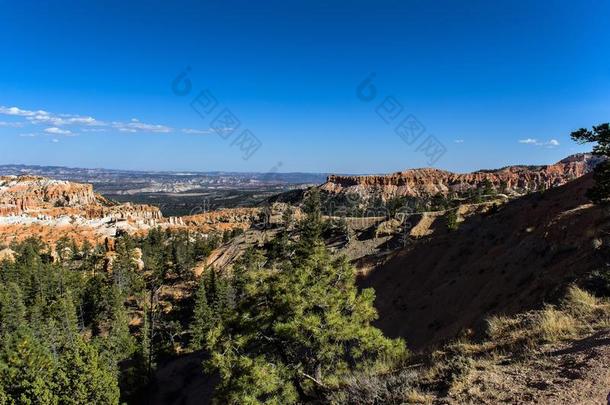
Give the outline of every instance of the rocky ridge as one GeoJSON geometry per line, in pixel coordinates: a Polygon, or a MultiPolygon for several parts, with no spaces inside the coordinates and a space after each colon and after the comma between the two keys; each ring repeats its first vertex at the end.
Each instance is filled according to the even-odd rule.
{"type": "Polygon", "coordinates": [[[0,176],[0,242],[5,243],[33,236],[39,237],[51,243],[65,236],[81,241],[99,242],[123,232],[134,234],[143,233],[154,227],[177,229],[187,228],[202,232],[221,231],[237,227],[246,228],[256,216],[258,211],[222,210],[212,213],[205,213],[188,217],[164,217],[159,208],[154,206],[128,203],[120,204],[113,202],[94,192],[92,185],[51,179],[34,176],[0,176]]]}
{"type": "Polygon", "coordinates": [[[348,176],[333,175],[328,177],[327,182],[320,186],[322,190],[332,194],[355,194],[366,199],[378,194],[384,199],[398,196],[403,197],[427,197],[439,194],[462,193],[481,187],[488,182],[498,191],[511,195],[520,195],[527,192],[556,187],[589,173],[600,162],[600,158],[589,154],[575,154],[552,165],[536,166],[511,166],[495,170],[483,170],[465,174],[456,173],[430,168],[414,169],[386,175],[348,176]]]}

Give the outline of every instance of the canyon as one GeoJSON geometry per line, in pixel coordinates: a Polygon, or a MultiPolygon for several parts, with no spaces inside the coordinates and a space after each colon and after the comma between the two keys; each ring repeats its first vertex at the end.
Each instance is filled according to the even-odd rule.
{"type": "Polygon", "coordinates": [[[259,213],[257,209],[220,210],[213,213],[204,212],[186,217],[165,217],[159,208],[152,205],[114,202],[95,192],[91,184],[84,184],[35,176],[0,176],[0,243],[5,245],[31,237],[38,237],[48,243],[53,243],[63,237],[69,237],[81,242],[101,243],[122,233],[137,234],[144,234],[153,228],[160,227],[166,229],[191,229],[195,231],[205,232],[230,230],[238,227],[243,228],[250,225],[259,213]]]}
{"type": "MultiPolygon", "coordinates": [[[[33,236],[52,243],[66,236],[82,242],[101,243],[122,233],[141,235],[156,227],[172,230],[186,229],[205,234],[257,227],[262,221],[280,223],[282,213],[289,205],[271,200],[257,206],[211,209],[207,200],[203,201],[200,208],[191,210],[191,215],[177,216],[164,216],[159,206],[114,201],[96,192],[93,185],[26,174],[0,177],[0,243],[7,246],[11,242],[33,236]]],[[[457,195],[490,186],[509,197],[515,197],[530,192],[557,187],[591,172],[600,159],[590,154],[578,154],[566,158],[555,164],[543,166],[511,166],[496,170],[483,170],[466,174],[460,174],[434,169],[416,169],[385,175],[352,176],[332,175],[318,189],[331,195],[358,195],[365,201],[378,196],[385,200],[394,197],[426,198],[438,195],[457,195]]],[[[292,203],[298,218],[303,193],[292,203]]]]}

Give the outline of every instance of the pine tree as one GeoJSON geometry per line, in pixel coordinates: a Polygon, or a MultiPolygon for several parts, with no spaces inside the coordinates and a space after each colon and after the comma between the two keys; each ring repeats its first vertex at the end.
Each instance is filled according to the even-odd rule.
{"type": "Polygon", "coordinates": [[[5,285],[0,285],[0,336],[14,332],[21,326],[25,324],[26,314],[26,308],[24,303],[23,294],[18,284],[14,282],[10,282],[5,285]]]}
{"type": "Polygon", "coordinates": [[[135,352],[135,341],[129,330],[129,318],[124,303],[124,299],[117,286],[112,286],[108,291],[109,295],[107,303],[107,307],[103,316],[103,323],[100,329],[105,331],[104,336],[98,336],[98,341],[104,353],[105,360],[111,364],[115,364],[130,357],[135,352]]]}
{"type": "Polygon", "coordinates": [[[458,210],[457,208],[455,209],[449,209],[445,215],[445,219],[447,227],[450,231],[454,231],[458,229],[459,228],[458,215],[458,210]]]}
{"type": "Polygon", "coordinates": [[[208,334],[208,349],[212,354],[207,366],[220,373],[221,379],[217,392],[217,399],[224,403],[290,403],[310,401],[321,397],[322,391],[338,383],[343,376],[356,369],[375,369],[385,359],[400,359],[405,353],[404,342],[385,338],[380,331],[369,324],[378,316],[373,306],[374,294],[370,289],[359,292],[355,284],[355,271],[346,259],[333,260],[324,246],[317,243],[313,250],[293,264],[287,261],[277,268],[252,269],[242,274],[245,289],[236,309],[225,322],[217,325],[208,334]]]}
{"type": "Polygon", "coordinates": [[[286,208],[282,214],[282,221],[285,230],[290,230],[293,224],[294,218],[294,213],[292,207],[289,205],[287,205],[286,208]]]}
{"type": "Polygon", "coordinates": [[[54,405],[59,403],[59,399],[54,381],[53,374],[56,366],[50,351],[42,345],[26,327],[22,326],[19,330],[4,337],[2,348],[0,352],[0,392],[3,399],[2,404],[19,405],[32,405],[36,404],[45,405],[54,405]]]}
{"type": "Polygon", "coordinates": [[[607,159],[610,158],[610,124],[605,123],[600,125],[592,127],[592,130],[582,128],[571,133],[572,139],[581,144],[595,142],[596,144],[593,148],[593,154],[606,159],[598,164],[594,171],[595,186],[588,191],[587,196],[595,203],[607,203],[610,199],[610,161],[607,159]]]}
{"type": "Polygon", "coordinates": [[[67,405],[96,404],[118,404],[120,393],[115,372],[108,365],[101,361],[97,349],[92,345],[83,341],[80,336],[75,336],[74,340],[62,350],[57,367],[54,374],[54,389],[58,394],[60,403],[67,405]]]}
{"type": "Polygon", "coordinates": [[[306,255],[308,251],[311,251],[316,245],[321,243],[321,238],[323,227],[321,208],[320,192],[317,187],[314,187],[309,190],[308,194],[303,203],[303,210],[306,215],[305,219],[301,221],[299,228],[300,240],[297,249],[300,255],[306,255]]]}
{"type": "Polygon", "coordinates": [[[202,277],[200,281],[199,286],[195,295],[195,307],[194,307],[192,320],[190,326],[191,337],[190,346],[193,350],[198,350],[205,347],[207,335],[213,325],[213,316],[212,309],[209,304],[207,296],[208,294],[205,281],[205,277],[202,277]]]}

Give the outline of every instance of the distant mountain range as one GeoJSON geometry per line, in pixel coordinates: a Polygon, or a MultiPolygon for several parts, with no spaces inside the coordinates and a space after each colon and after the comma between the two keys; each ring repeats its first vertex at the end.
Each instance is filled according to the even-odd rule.
{"type": "Polygon", "coordinates": [[[231,172],[217,171],[207,172],[185,171],[136,171],[128,170],[75,168],[56,166],[21,165],[13,164],[11,165],[0,165],[0,175],[34,175],[57,179],[84,182],[95,184],[130,181],[140,183],[148,182],[157,183],[170,183],[191,184],[195,186],[204,185],[234,185],[287,184],[320,184],[327,180],[329,173],[311,173],[295,172],[291,173],[269,172],[265,173],[255,172],[231,172]]]}

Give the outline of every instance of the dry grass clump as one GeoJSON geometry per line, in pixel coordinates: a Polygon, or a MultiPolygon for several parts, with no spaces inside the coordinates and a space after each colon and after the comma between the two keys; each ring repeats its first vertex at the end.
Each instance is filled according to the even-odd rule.
{"type": "Polygon", "coordinates": [[[558,307],[549,305],[541,310],[528,312],[510,317],[504,316],[492,316],[487,321],[487,348],[491,342],[495,348],[515,349],[517,347],[534,348],[541,343],[554,342],[574,337],[584,331],[590,331],[595,328],[604,327],[610,324],[610,305],[607,300],[602,300],[575,286],[571,286],[568,290],[566,295],[558,307]]]}
{"type": "Polygon", "coordinates": [[[423,393],[416,387],[416,381],[418,376],[417,372],[410,370],[403,370],[399,372],[387,374],[377,374],[365,372],[358,373],[351,376],[344,380],[342,387],[332,392],[328,398],[328,402],[333,405],[346,404],[428,404],[432,401],[430,396],[423,393]]]}
{"type": "Polygon", "coordinates": [[[592,323],[598,322],[600,317],[608,316],[610,313],[610,304],[605,300],[600,299],[585,291],[575,286],[571,286],[561,304],[561,309],[582,320],[592,323]]]}
{"type": "Polygon", "coordinates": [[[547,307],[538,314],[537,321],[535,327],[531,332],[530,339],[533,340],[532,343],[545,342],[554,342],[573,337],[577,334],[579,327],[578,322],[568,313],[563,312],[549,306],[547,307]]]}
{"type": "Polygon", "coordinates": [[[431,354],[419,368],[383,373],[371,371],[354,375],[344,381],[342,386],[331,395],[330,404],[396,404],[400,403],[415,404],[428,404],[435,398],[449,396],[461,399],[463,403],[484,402],[483,398],[501,398],[502,392],[493,392],[476,384],[477,374],[484,370],[492,373],[496,364],[526,360],[538,351],[542,345],[580,337],[603,328],[610,328],[610,300],[599,298],[575,286],[571,286],[562,301],[556,306],[548,305],[541,309],[510,316],[493,316],[487,319],[486,338],[482,341],[471,341],[473,333],[461,337],[431,354]]]}
{"type": "Polygon", "coordinates": [[[487,324],[487,336],[490,341],[497,343],[517,340],[524,336],[526,332],[524,327],[527,320],[522,316],[509,317],[505,316],[494,315],[486,320],[487,324]]]}

